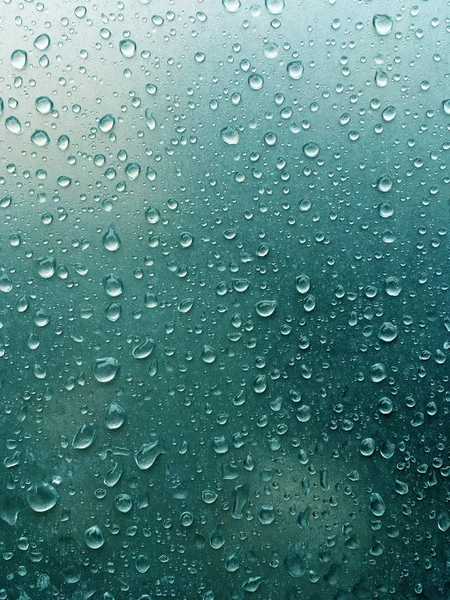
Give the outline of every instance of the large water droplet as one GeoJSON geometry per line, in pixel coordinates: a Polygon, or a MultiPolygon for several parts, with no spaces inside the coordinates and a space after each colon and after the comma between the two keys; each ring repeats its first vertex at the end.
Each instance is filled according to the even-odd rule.
{"type": "Polygon", "coordinates": [[[288,74],[291,79],[296,80],[300,79],[302,77],[304,70],[304,66],[302,61],[297,60],[289,63],[288,64],[286,68],[288,74]]]}
{"type": "Polygon", "coordinates": [[[114,227],[109,226],[107,230],[102,239],[105,249],[111,252],[117,251],[121,247],[121,243],[120,239],[114,227]]]}
{"type": "Polygon", "coordinates": [[[240,0],[222,0],[222,4],[223,6],[228,12],[233,13],[237,12],[240,8],[241,4],[240,0]]]}
{"type": "Polygon", "coordinates": [[[35,48],[41,51],[44,51],[48,49],[50,45],[51,41],[49,35],[44,33],[37,36],[34,41],[33,44],[35,48]]]}
{"type": "Polygon", "coordinates": [[[22,127],[21,123],[18,118],[14,116],[9,116],[5,121],[5,125],[8,130],[12,133],[17,135],[22,133],[22,127]]]}
{"type": "Polygon", "coordinates": [[[21,70],[25,68],[27,64],[28,57],[26,51],[21,49],[18,49],[14,50],[11,56],[11,63],[13,67],[19,70],[21,70]]]}
{"type": "Polygon", "coordinates": [[[319,154],[320,150],[320,148],[318,144],[314,142],[309,142],[303,146],[303,151],[305,155],[309,158],[314,158],[319,154]]]}
{"type": "Polygon", "coordinates": [[[146,470],[153,466],[156,460],[163,452],[160,448],[158,440],[154,439],[153,441],[148,444],[143,444],[139,451],[136,453],[134,458],[137,465],[141,470],[146,470]]]}
{"type": "Polygon", "coordinates": [[[114,116],[108,113],[101,118],[98,125],[100,130],[104,133],[106,133],[110,132],[113,128],[115,124],[115,120],[114,116]]]}
{"type": "Polygon", "coordinates": [[[268,317],[272,315],[275,311],[277,304],[276,300],[263,300],[256,303],[255,307],[257,314],[261,317],[268,317]]]}
{"type": "Polygon", "coordinates": [[[132,356],[137,359],[143,359],[148,357],[152,354],[155,347],[155,343],[152,338],[146,337],[145,340],[133,348],[132,352],[132,356]]]}
{"type": "Polygon", "coordinates": [[[86,529],[85,534],[85,542],[87,546],[91,549],[99,549],[104,543],[104,537],[102,531],[98,525],[94,525],[86,529]]]}
{"type": "Polygon", "coordinates": [[[123,293],[123,284],[120,278],[112,274],[110,274],[103,279],[103,286],[107,294],[111,297],[117,297],[123,293]]]}
{"type": "Polygon", "coordinates": [[[378,517],[382,516],[385,512],[386,508],[385,504],[380,494],[376,493],[372,493],[370,496],[370,509],[373,515],[378,517]]]}
{"type": "Polygon", "coordinates": [[[237,130],[230,126],[227,126],[221,130],[221,135],[222,139],[226,144],[230,145],[234,145],[238,144],[239,140],[239,134],[237,130]]]}
{"type": "Polygon", "coordinates": [[[381,36],[386,36],[391,32],[393,25],[393,21],[391,17],[386,14],[376,14],[373,18],[373,26],[377,34],[381,36]]]}
{"type": "Polygon", "coordinates": [[[285,4],[284,0],[265,0],[265,5],[267,9],[270,14],[277,15],[281,13],[283,11],[285,4]]]}
{"type": "Polygon", "coordinates": [[[119,46],[121,54],[126,58],[131,58],[135,55],[136,51],[136,44],[133,40],[129,39],[125,39],[120,41],[119,46]]]}
{"type": "Polygon", "coordinates": [[[106,408],[104,418],[105,424],[108,429],[113,430],[120,428],[124,423],[126,419],[126,415],[124,409],[120,405],[115,402],[111,402],[106,408]]]}
{"type": "Polygon", "coordinates": [[[86,449],[90,447],[93,443],[97,434],[98,427],[97,423],[85,422],[79,427],[73,439],[72,444],[73,449],[86,449]]]}
{"type": "Polygon", "coordinates": [[[43,130],[35,130],[33,134],[31,136],[31,140],[35,145],[39,147],[43,147],[49,144],[50,142],[50,138],[47,133],[43,130]]]}
{"type": "Polygon", "coordinates": [[[102,383],[110,382],[115,378],[119,371],[121,366],[118,360],[112,357],[107,357],[94,360],[92,370],[93,370],[93,374],[96,380],[102,383]]]}
{"type": "Polygon", "coordinates": [[[46,96],[40,96],[36,98],[35,102],[35,106],[37,111],[42,114],[46,114],[50,113],[53,109],[53,103],[51,99],[46,96]]]}
{"type": "Polygon", "coordinates": [[[379,331],[378,336],[380,340],[388,343],[393,341],[397,338],[398,330],[397,326],[390,322],[386,321],[381,326],[379,331]]]}
{"type": "Polygon", "coordinates": [[[30,487],[27,491],[27,500],[30,507],[36,512],[40,513],[48,511],[55,506],[59,499],[59,495],[56,489],[51,485],[47,483],[40,483],[30,487]]]}

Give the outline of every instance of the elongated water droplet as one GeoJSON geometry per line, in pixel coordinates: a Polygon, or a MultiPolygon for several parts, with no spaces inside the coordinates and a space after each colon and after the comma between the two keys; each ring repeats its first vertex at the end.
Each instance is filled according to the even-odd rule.
{"type": "Polygon", "coordinates": [[[382,516],[385,512],[386,508],[385,504],[380,494],[376,493],[372,493],[370,496],[370,509],[373,515],[378,517],[382,516]]]}
{"type": "Polygon", "coordinates": [[[84,422],[79,428],[74,437],[72,443],[72,447],[75,449],[86,449],[90,447],[93,443],[97,434],[98,426],[96,423],[84,422]]]}

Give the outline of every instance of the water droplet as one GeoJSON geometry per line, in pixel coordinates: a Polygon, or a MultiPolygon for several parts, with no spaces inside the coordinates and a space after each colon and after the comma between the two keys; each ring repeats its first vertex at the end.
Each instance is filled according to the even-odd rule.
{"type": "Polygon", "coordinates": [[[79,428],[74,437],[72,443],[72,447],[75,449],[86,449],[92,445],[94,441],[97,434],[98,426],[96,423],[84,422],[79,428]]]}
{"type": "Polygon", "coordinates": [[[241,7],[241,4],[240,0],[222,0],[222,4],[225,9],[230,13],[234,13],[238,11],[241,7]]]}
{"type": "Polygon", "coordinates": [[[151,130],[154,130],[156,127],[156,121],[151,112],[148,108],[145,111],[145,118],[147,127],[151,130]]]}
{"type": "Polygon", "coordinates": [[[27,500],[30,507],[36,512],[40,513],[48,511],[55,506],[59,499],[59,495],[56,489],[52,485],[43,482],[32,486],[27,490],[27,500]]]}
{"type": "Polygon", "coordinates": [[[392,297],[397,297],[400,293],[402,289],[400,282],[398,278],[393,276],[392,276],[385,278],[385,290],[388,295],[392,297]]]}
{"type": "Polygon", "coordinates": [[[446,115],[450,115],[450,99],[445,99],[442,103],[442,105],[444,112],[446,115]]]}
{"type": "Polygon", "coordinates": [[[385,512],[386,508],[385,504],[380,494],[376,493],[370,493],[370,509],[373,515],[378,517],[382,516],[385,512]]]}
{"type": "Polygon", "coordinates": [[[91,549],[98,549],[104,545],[104,537],[102,531],[98,525],[94,525],[86,529],[85,534],[85,542],[87,546],[91,549]]]}
{"type": "Polygon", "coordinates": [[[120,41],[119,46],[121,54],[126,58],[131,58],[135,55],[136,51],[136,44],[133,40],[129,39],[125,39],[120,41]]]}
{"type": "Polygon", "coordinates": [[[227,126],[221,130],[221,135],[222,139],[226,144],[230,145],[234,145],[238,144],[239,140],[239,134],[236,129],[230,126],[227,126]]]}
{"type": "Polygon", "coordinates": [[[101,118],[98,125],[100,130],[104,133],[106,133],[110,132],[113,128],[115,124],[115,120],[114,116],[108,113],[101,118]]]}
{"type": "Polygon", "coordinates": [[[142,470],[146,470],[153,466],[153,465],[157,459],[164,452],[160,449],[158,440],[154,439],[153,441],[148,444],[143,444],[140,450],[136,453],[134,458],[138,468],[142,470]]]}
{"type": "Polygon", "coordinates": [[[378,405],[378,409],[381,414],[386,415],[391,414],[391,413],[393,409],[393,403],[391,399],[387,397],[383,397],[379,400],[378,405]]]}
{"type": "Polygon", "coordinates": [[[304,294],[308,292],[310,288],[310,278],[305,274],[300,274],[296,279],[296,288],[299,293],[304,294]]]}
{"type": "Polygon", "coordinates": [[[271,316],[275,312],[277,305],[276,300],[262,300],[255,305],[255,309],[257,313],[260,317],[267,317],[271,316]]]}
{"type": "Polygon", "coordinates": [[[383,175],[383,176],[379,178],[377,182],[377,186],[378,190],[384,193],[385,193],[389,192],[392,188],[393,184],[392,178],[388,175],[383,175]]]}
{"type": "Polygon", "coordinates": [[[41,114],[46,114],[50,113],[53,109],[53,103],[51,99],[46,96],[40,96],[36,98],[35,103],[36,110],[41,114]]]}
{"type": "Polygon", "coordinates": [[[375,363],[371,368],[371,380],[376,383],[379,383],[384,380],[387,376],[386,367],[381,363],[375,363]]]}
{"type": "Polygon", "coordinates": [[[120,405],[115,402],[109,403],[105,409],[104,419],[105,425],[108,429],[113,430],[119,429],[124,423],[126,419],[126,415],[124,409],[120,405]]]}
{"type": "Polygon", "coordinates": [[[49,144],[50,142],[50,138],[47,133],[43,130],[35,130],[33,134],[31,136],[31,140],[35,145],[39,147],[43,147],[49,144]]]}
{"type": "Polygon", "coordinates": [[[398,330],[397,326],[390,322],[386,321],[381,326],[378,334],[378,338],[382,341],[388,343],[393,341],[397,338],[398,330]]]}
{"type": "Polygon", "coordinates": [[[381,36],[386,36],[391,32],[393,25],[393,21],[391,17],[386,14],[376,14],[373,18],[373,26],[377,34],[381,36]]]}
{"type": "Polygon", "coordinates": [[[189,232],[184,232],[180,234],[180,243],[183,248],[189,248],[192,244],[194,240],[194,236],[189,232]]]}
{"type": "Polygon", "coordinates": [[[309,158],[314,158],[319,154],[320,150],[320,148],[318,144],[314,142],[309,142],[303,146],[303,151],[305,155],[309,158]]]}
{"type": "Polygon", "coordinates": [[[360,454],[367,457],[372,455],[375,451],[376,444],[375,443],[375,439],[369,437],[362,440],[360,446],[360,454]]]}
{"type": "Polygon", "coordinates": [[[130,181],[132,181],[136,180],[139,176],[141,172],[141,168],[139,164],[140,163],[132,162],[127,164],[124,171],[130,181]]]}
{"type": "Polygon", "coordinates": [[[105,249],[111,252],[117,251],[121,247],[121,242],[119,236],[113,226],[109,226],[107,231],[104,235],[102,239],[105,249]]]}
{"type": "Polygon", "coordinates": [[[96,380],[102,383],[110,382],[115,378],[119,371],[121,366],[118,360],[112,357],[107,357],[94,360],[92,370],[93,370],[93,374],[96,380]]]}
{"type": "Polygon", "coordinates": [[[27,64],[28,56],[27,57],[27,52],[21,49],[17,49],[15,50],[14,50],[11,56],[11,63],[13,67],[19,70],[21,70],[25,68],[27,64]]]}
{"type": "Polygon", "coordinates": [[[107,294],[111,297],[117,297],[123,293],[123,284],[121,280],[116,275],[111,274],[103,279],[103,286],[107,294]]]}
{"type": "Polygon", "coordinates": [[[304,66],[302,61],[295,61],[289,62],[286,68],[288,74],[291,79],[296,80],[300,79],[302,77],[304,70],[304,66]]]}
{"type": "Polygon", "coordinates": [[[284,8],[285,4],[284,0],[265,0],[265,5],[269,13],[275,15],[281,14],[284,8]]]}
{"type": "Polygon", "coordinates": [[[22,127],[21,123],[18,118],[14,116],[9,116],[5,121],[5,125],[8,130],[12,133],[17,135],[22,133],[22,127]]]}
{"type": "Polygon", "coordinates": [[[48,49],[50,45],[51,41],[51,40],[48,34],[40,34],[40,35],[36,37],[33,43],[34,47],[40,51],[44,51],[48,49]]]}
{"type": "Polygon", "coordinates": [[[270,505],[260,505],[258,508],[258,518],[260,522],[264,525],[269,525],[274,522],[276,515],[274,507],[270,505]]]}
{"type": "Polygon", "coordinates": [[[194,304],[194,298],[186,298],[185,300],[181,301],[179,305],[178,306],[178,310],[179,312],[184,314],[190,311],[194,304]]]}
{"type": "Polygon", "coordinates": [[[66,135],[62,134],[64,135],[59,136],[58,140],[57,141],[57,145],[60,150],[65,151],[69,146],[70,142],[70,138],[66,135]]]}
{"type": "Polygon", "coordinates": [[[310,294],[308,294],[308,295],[305,299],[303,305],[305,311],[310,312],[314,309],[316,305],[316,301],[314,295],[310,294]]]}
{"type": "Polygon", "coordinates": [[[212,364],[216,359],[216,355],[215,351],[212,347],[208,345],[204,345],[201,355],[201,357],[204,363],[208,364],[212,364]]]}
{"type": "Polygon", "coordinates": [[[132,501],[131,497],[127,494],[125,493],[124,493],[117,495],[114,501],[115,506],[119,512],[123,513],[124,514],[128,513],[131,509],[133,504],[132,501]]]}
{"type": "Polygon", "coordinates": [[[375,76],[375,83],[377,87],[382,88],[386,86],[388,82],[388,75],[382,70],[380,69],[376,71],[375,76]]]}
{"type": "Polygon", "coordinates": [[[132,356],[137,359],[144,359],[148,357],[152,354],[155,347],[155,343],[153,339],[146,337],[145,340],[133,348],[132,352],[132,356]]]}
{"type": "Polygon", "coordinates": [[[382,113],[382,117],[385,122],[389,122],[393,121],[396,116],[396,109],[394,106],[390,105],[384,109],[382,113]]]}
{"type": "Polygon", "coordinates": [[[261,90],[264,84],[264,79],[261,74],[254,73],[249,76],[248,81],[250,87],[254,90],[261,90]]]}
{"type": "Polygon", "coordinates": [[[153,225],[157,223],[160,219],[160,213],[158,209],[153,207],[154,206],[150,206],[146,209],[145,214],[145,216],[148,222],[153,225]]]}
{"type": "Polygon", "coordinates": [[[302,423],[304,423],[308,422],[311,418],[311,410],[310,406],[304,404],[298,408],[296,415],[298,421],[302,423]]]}

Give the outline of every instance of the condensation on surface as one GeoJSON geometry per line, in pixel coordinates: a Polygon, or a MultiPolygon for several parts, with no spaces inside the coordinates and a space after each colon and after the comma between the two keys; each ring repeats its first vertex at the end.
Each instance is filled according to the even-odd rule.
{"type": "Polygon", "coordinates": [[[284,600],[445,599],[450,595],[449,382],[447,355],[450,347],[448,166],[450,102],[448,50],[450,30],[448,1],[266,0],[258,4],[240,0],[140,0],[78,4],[59,1],[3,2],[0,11],[0,434],[0,600],[68,599],[284,600]]]}

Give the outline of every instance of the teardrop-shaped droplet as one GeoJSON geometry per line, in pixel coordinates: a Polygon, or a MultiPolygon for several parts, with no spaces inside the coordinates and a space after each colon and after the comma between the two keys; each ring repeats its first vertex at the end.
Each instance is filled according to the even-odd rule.
{"type": "Polygon", "coordinates": [[[11,63],[13,67],[19,70],[21,70],[25,68],[27,64],[28,57],[26,51],[21,49],[18,49],[14,50],[11,56],[11,63]]]}
{"type": "Polygon", "coordinates": [[[104,133],[109,133],[113,128],[115,124],[115,120],[114,116],[108,113],[109,114],[104,115],[99,121],[99,129],[104,133]]]}
{"type": "Polygon", "coordinates": [[[255,307],[257,314],[261,317],[268,317],[272,315],[276,310],[277,304],[276,300],[263,300],[258,302],[255,307]]]}
{"type": "Polygon", "coordinates": [[[43,147],[49,144],[50,142],[50,138],[47,133],[43,130],[35,130],[31,136],[31,140],[35,145],[39,147],[43,147]]]}
{"type": "Polygon", "coordinates": [[[370,496],[370,509],[373,515],[378,517],[382,516],[385,512],[386,508],[385,504],[380,494],[376,493],[372,493],[370,496]]]}
{"type": "Polygon", "coordinates": [[[145,359],[151,355],[155,347],[155,343],[153,339],[146,337],[145,340],[133,348],[132,352],[132,356],[137,359],[145,359]]]}
{"type": "Polygon", "coordinates": [[[310,288],[310,278],[305,274],[300,274],[296,279],[296,288],[299,293],[304,294],[308,292],[310,288]]]}
{"type": "Polygon", "coordinates": [[[111,252],[117,251],[121,247],[121,242],[119,236],[113,226],[109,226],[107,230],[102,239],[104,248],[111,252]]]}
{"type": "Polygon", "coordinates": [[[84,422],[79,428],[74,437],[72,443],[72,447],[75,449],[86,449],[90,447],[93,443],[97,434],[98,426],[96,423],[84,422]]]}
{"type": "Polygon", "coordinates": [[[59,494],[53,486],[43,482],[32,486],[27,491],[27,501],[32,510],[39,513],[46,512],[55,506],[59,499],[59,494]]]}
{"type": "Polygon", "coordinates": [[[156,121],[151,112],[148,108],[145,111],[145,118],[147,126],[150,130],[154,130],[156,127],[156,121]]]}
{"type": "Polygon", "coordinates": [[[68,148],[70,143],[70,138],[66,135],[64,134],[58,137],[57,144],[58,148],[62,151],[64,151],[68,148]]]}
{"type": "Polygon", "coordinates": [[[135,55],[136,51],[136,44],[133,40],[129,39],[125,39],[120,41],[119,46],[121,54],[126,58],[131,58],[135,55]]]}
{"type": "Polygon", "coordinates": [[[143,444],[139,451],[136,454],[134,458],[137,465],[141,470],[146,470],[153,466],[156,460],[163,452],[159,447],[159,443],[157,439],[154,439],[151,443],[147,444],[143,444]]]}
{"type": "Polygon", "coordinates": [[[185,300],[181,301],[179,305],[178,306],[178,310],[179,312],[184,314],[190,311],[194,304],[194,298],[186,298],[185,300]]]}
{"type": "Polygon", "coordinates": [[[147,221],[151,224],[156,224],[160,219],[160,213],[158,209],[152,206],[150,206],[146,209],[145,214],[147,221]]]}
{"type": "Polygon", "coordinates": [[[119,371],[121,366],[118,360],[112,357],[107,357],[94,360],[93,366],[92,368],[94,377],[98,381],[102,383],[110,382],[115,378],[119,371]]]}
{"type": "Polygon", "coordinates": [[[5,121],[5,127],[12,133],[18,135],[22,133],[22,127],[21,123],[18,118],[14,116],[9,116],[5,121]]]}
{"type": "Polygon", "coordinates": [[[115,402],[111,402],[106,408],[104,418],[105,424],[108,429],[113,430],[120,428],[124,423],[126,419],[126,414],[124,409],[120,405],[115,402]]]}
{"type": "Polygon", "coordinates": [[[107,294],[111,297],[117,297],[123,293],[123,284],[120,278],[112,274],[110,274],[103,279],[103,286],[107,294]]]}

